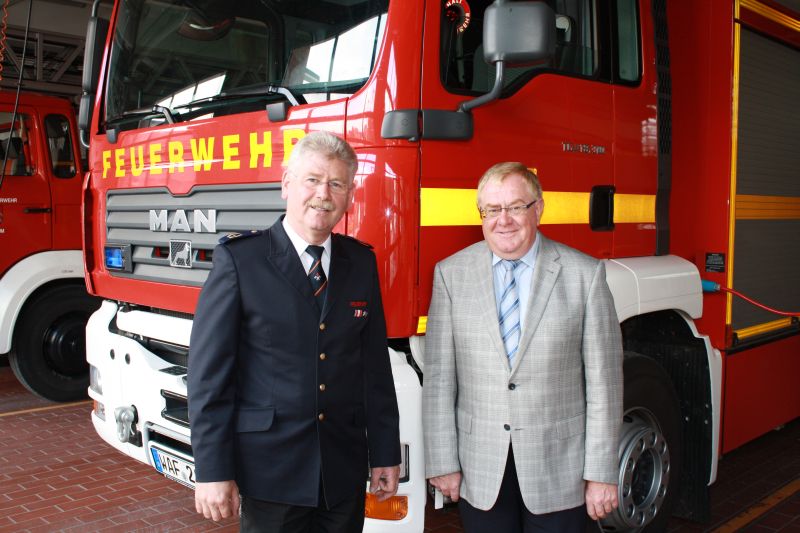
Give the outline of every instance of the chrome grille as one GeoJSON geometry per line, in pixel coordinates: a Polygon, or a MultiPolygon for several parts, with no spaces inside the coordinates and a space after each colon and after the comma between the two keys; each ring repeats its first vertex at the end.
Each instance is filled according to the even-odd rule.
{"type": "Polygon", "coordinates": [[[281,199],[280,183],[262,183],[258,184],[196,187],[187,195],[173,196],[165,187],[153,188],[108,190],[106,200],[106,244],[131,244],[132,273],[109,271],[112,276],[182,285],[201,286],[207,277],[212,265],[212,252],[221,237],[229,233],[265,229],[274,223],[285,210],[285,201],[281,199]],[[171,213],[178,209],[185,210],[189,227],[194,227],[193,209],[216,209],[216,233],[198,233],[182,231],[150,231],[150,210],[166,210],[171,213]],[[170,267],[168,255],[171,240],[190,240],[192,248],[192,268],[170,267]]]}

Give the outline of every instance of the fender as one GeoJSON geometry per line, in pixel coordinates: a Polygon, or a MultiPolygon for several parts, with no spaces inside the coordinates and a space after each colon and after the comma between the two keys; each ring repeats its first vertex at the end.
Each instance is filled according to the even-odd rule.
{"type": "Polygon", "coordinates": [[[630,317],[663,310],[679,310],[692,318],[699,318],[702,314],[702,306],[703,296],[700,276],[696,265],[677,256],[667,255],[663,256],[625,258],[605,260],[607,282],[614,298],[618,318],[621,323],[630,317]]]}
{"type": "Polygon", "coordinates": [[[722,401],[722,355],[720,351],[713,347],[709,337],[698,332],[696,325],[692,318],[684,313],[678,313],[686,322],[695,338],[704,341],[708,362],[711,398],[712,420],[712,429],[711,434],[712,438],[709,477],[707,485],[711,485],[716,481],[718,468],[718,460],[721,454],[720,447],[721,421],[722,413],[721,409],[722,401]]]}
{"type": "Polygon", "coordinates": [[[66,279],[84,279],[82,251],[78,250],[64,250],[62,251],[48,251],[32,255],[20,261],[10,268],[0,280],[0,354],[8,353],[11,349],[13,331],[20,312],[27,299],[40,287],[51,281],[66,279]]]}

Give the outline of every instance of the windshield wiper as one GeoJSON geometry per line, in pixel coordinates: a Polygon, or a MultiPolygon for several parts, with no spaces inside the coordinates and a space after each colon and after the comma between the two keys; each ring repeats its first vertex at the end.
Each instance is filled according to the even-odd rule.
{"type": "Polygon", "coordinates": [[[250,96],[273,95],[281,95],[294,106],[306,103],[302,95],[294,95],[289,88],[269,84],[265,86],[261,85],[244,87],[220,93],[216,95],[196,100],[176,106],[177,109],[197,106],[201,106],[208,103],[217,102],[221,100],[232,99],[250,96]]]}
{"type": "Polygon", "coordinates": [[[118,115],[106,121],[106,127],[108,127],[148,116],[157,115],[162,115],[167,123],[172,124],[176,123],[174,113],[170,108],[154,104],[152,108],[142,108],[134,110],[125,111],[118,115]]]}
{"type": "Polygon", "coordinates": [[[170,124],[174,124],[175,122],[174,116],[172,111],[168,108],[163,106],[158,105],[154,105],[151,112],[162,114],[165,118],[166,122],[170,124]]]}
{"type": "Polygon", "coordinates": [[[295,106],[307,103],[302,95],[294,95],[289,88],[270,84],[266,85],[250,86],[225,92],[212,96],[199,99],[170,108],[156,104],[149,108],[141,108],[122,112],[121,114],[107,120],[106,127],[110,129],[115,129],[120,125],[154,115],[162,115],[167,124],[173,124],[195,114],[196,111],[201,111],[211,104],[219,103],[221,101],[268,95],[279,95],[286,99],[291,105],[295,106]],[[179,112],[175,110],[188,108],[188,111],[179,112]]]}

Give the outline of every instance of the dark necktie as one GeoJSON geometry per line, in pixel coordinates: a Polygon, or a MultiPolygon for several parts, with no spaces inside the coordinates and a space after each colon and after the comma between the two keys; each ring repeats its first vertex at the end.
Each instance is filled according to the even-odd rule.
{"type": "Polygon", "coordinates": [[[309,245],[306,250],[309,255],[313,258],[313,263],[308,273],[308,277],[315,297],[321,312],[323,310],[327,285],[327,278],[322,267],[321,259],[324,250],[323,246],[309,245]]]}

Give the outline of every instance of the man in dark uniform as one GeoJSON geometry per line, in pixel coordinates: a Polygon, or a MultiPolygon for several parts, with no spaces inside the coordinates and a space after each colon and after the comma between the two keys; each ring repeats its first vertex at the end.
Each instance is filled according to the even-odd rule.
{"type": "Polygon", "coordinates": [[[370,491],[383,501],[396,493],[400,459],[398,412],[390,364],[375,256],[366,244],[331,232],[352,202],[357,156],[348,144],[332,134],[319,132],[307,135],[294,148],[282,181],[282,196],[287,202],[286,215],[267,230],[233,238],[215,248],[213,267],[198,302],[191,339],[188,375],[189,414],[197,481],[195,497],[197,511],[213,521],[231,516],[238,508],[241,494],[241,531],[290,532],[358,532],[363,528],[366,478],[370,471],[370,491]]]}

